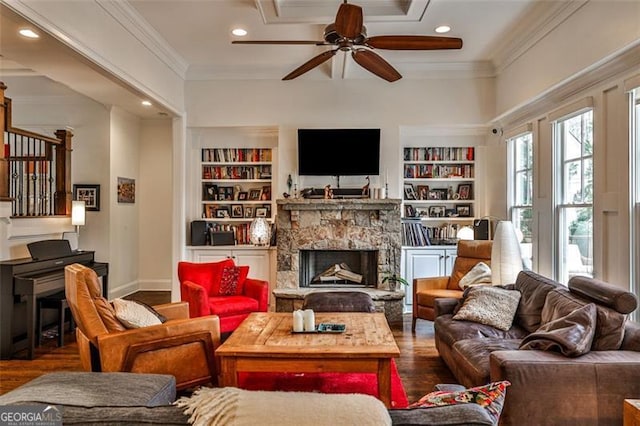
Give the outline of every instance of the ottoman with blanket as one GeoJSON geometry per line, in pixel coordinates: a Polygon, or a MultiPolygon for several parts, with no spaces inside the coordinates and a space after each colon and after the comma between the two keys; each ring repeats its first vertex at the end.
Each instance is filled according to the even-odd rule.
{"type": "MultiPolygon", "coordinates": [[[[61,406],[63,424],[140,425],[185,425],[189,424],[226,426],[272,425],[276,426],[297,425],[329,426],[344,425],[380,426],[389,425],[471,425],[496,426],[504,395],[498,398],[490,410],[475,402],[426,408],[386,409],[383,403],[370,395],[356,394],[324,394],[309,392],[250,391],[233,388],[201,388],[188,397],[176,398],[175,378],[166,375],[125,373],[62,372],[45,374],[0,397],[0,406],[14,406],[40,404],[61,406]]],[[[469,391],[458,385],[442,385],[439,394],[468,395],[469,391]]]]}

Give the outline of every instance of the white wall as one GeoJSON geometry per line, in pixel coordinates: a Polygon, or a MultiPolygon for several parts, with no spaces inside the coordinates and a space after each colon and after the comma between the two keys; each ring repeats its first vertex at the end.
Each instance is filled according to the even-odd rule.
{"type": "Polygon", "coordinates": [[[557,28],[524,53],[504,70],[497,78],[496,89],[497,93],[496,116],[501,115],[514,108],[525,104],[554,86],[563,82],[626,46],[637,45],[640,41],[640,1],[588,1],[557,28]]]}
{"type": "Polygon", "coordinates": [[[172,207],[172,181],[173,177],[172,168],[172,122],[168,119],[163,120],[143,120],[140,137],[140,148],[139,183],[137,187],[136,202],[139,206],[139,225],[138,229],[139,241],[139,269],[138,274],[139,288],[143,290],[171,290],[171,277],[175,268],[171,260],[172,240],[171,233],[173,220],[172,207]]]}
{"type": "Polygon", "coordinates": [[[110,266],[110,298],[130,293],[138,289],[139,253],[139,223],[140,201],[137,197],[140,193],[141,185],[139,168],[141,136],[141,124],[140,119],[118,108],[112,108],[110,126],[110,174],[111,190],[106,195],[111,204],[110,223],[110,254],[109,258],[110,266]],[[136,197],[135,203],[117,203],[117,181],[118,177],[136,179],[136,197]]]}

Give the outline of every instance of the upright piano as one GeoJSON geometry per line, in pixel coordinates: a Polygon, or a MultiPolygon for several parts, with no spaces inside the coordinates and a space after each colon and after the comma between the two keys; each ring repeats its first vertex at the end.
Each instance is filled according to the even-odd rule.
{"type": "Polygon", "coordinates": [[[93,251],[72,251],[67,240],[46,240],[30,244],[29,247],[31,258],[14,259],[0,262],[0,359],[10,359],[16,352],[27,349],[27,358],[33,359],[35,343],[36,307],[37,298],[47,296],[65,289],[64,267],[74,263],[79,263],[95,270],[98,276],[102,277],[103,295],[108,296],[108,263],[96,262],[93,251]]]}

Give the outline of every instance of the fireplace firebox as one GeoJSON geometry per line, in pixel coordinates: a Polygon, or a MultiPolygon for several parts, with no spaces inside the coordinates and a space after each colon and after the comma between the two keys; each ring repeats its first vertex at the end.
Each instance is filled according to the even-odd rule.
{"type": "Polygon", "coordinates": [[[300,263],[299,267],[300,275],[299,283],[300,287],[376,287],[377,281],[378,250],[300,250],[300,263]]]}

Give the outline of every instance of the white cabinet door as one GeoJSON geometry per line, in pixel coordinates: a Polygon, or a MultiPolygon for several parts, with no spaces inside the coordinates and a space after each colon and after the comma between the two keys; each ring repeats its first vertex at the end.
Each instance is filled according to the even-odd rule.
{"type": "Polygon", "coordinates": [[[403,250],[405,258],[403,263],[404,269],[402,276],[410,283],[406,289],[405,302],[405,307],[410,307],[412,304],[412,295],[413,279],[425,277],[440,276],[444,275],[445,267],[445,260],[446,250],[438,248],[424,247],[426,248],[407,249],[403,250]]]}
{"type": "Polygon", "coordinates": [[[235,251],[235,249],[232,253],[233,258],[236,265],[249,266],[249,277],[262,280],[269,281],[270,278],[269,251],[265,250],[241,250],[235,251]]]}
{"type": "Polygon", "coordinates": [[[228,249],[202,249],[198,250],[194,250],[192,258],[194,262],[200,263],[211,262],[216,262],[232,257],[232,252],[228,249]]]}
{"type": "Polygon", "coordinates": [[[455,261],[457,257],[457,249],[447,249],[445,252],[445,267],[443,275],[451,275],[455,261]]]}

